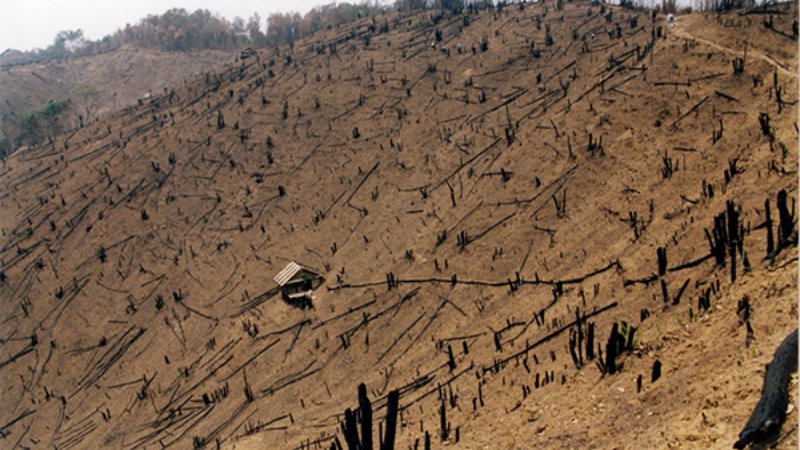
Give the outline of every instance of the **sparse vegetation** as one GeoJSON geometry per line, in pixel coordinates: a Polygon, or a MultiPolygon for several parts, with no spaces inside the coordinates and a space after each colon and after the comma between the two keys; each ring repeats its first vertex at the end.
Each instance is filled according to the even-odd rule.
{"type": "Polygon", "coordinates": [[[59,123],[59,116],[68,106],[70,100],[57,100],[51,99],[44,106],[24,113],[20,115],[18,124],[19,132],[16,145],[24,144],[29,145],[37,144],[49,136],[51,137],[62,129],[59,123]]]}

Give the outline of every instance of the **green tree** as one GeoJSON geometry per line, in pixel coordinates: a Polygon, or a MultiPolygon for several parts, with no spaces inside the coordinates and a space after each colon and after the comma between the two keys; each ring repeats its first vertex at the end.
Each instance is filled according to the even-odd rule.
{"type": "Polygon", "coordinates": [[[40,108],[21,114],[17,123],[19,132],[17,139],[17,145],[28,144],[35,144],[42,141],[46,136],[55,134],[60,131],[60,125],[58,122],[59,115],[67,108],[69,100],[58,100],[50,99],[48,103],[40,108]]]}

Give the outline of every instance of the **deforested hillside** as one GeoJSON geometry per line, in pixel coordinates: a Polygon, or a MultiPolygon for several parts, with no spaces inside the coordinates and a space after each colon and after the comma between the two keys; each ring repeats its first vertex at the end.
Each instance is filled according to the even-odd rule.
{"type": "MultiPolygon", "coordinates": [[[[748,11],[678,16],[673,29],[662,15],[581,1],[549,1],[459,12],[395,13],[362,20],[221,66],[100,121],[8,157],[0,173],[0,258],[2,446],[40,448],[376,448],[395,420],[386,411],[398,409],[395,448],[731,448],[755,407],[772,353],[797,324],[797,47],[795,3],[748,11]],[[325,277],[310,306],[283,296],[278,285],[295,262],[325,277]]],[[[769,438],[781,448],[797,447],[795,403],[783,428],[769,438]]]]}
{"type": "Polygon", "coordinates": [[[165,88],[173,86],[213,66],[234,60],[238,52],[217,50],[199,50],[192,52],[170,52],[126,46],[100,54],[14,66],[0,70],[0,156],[19,146],[48,142],[53,135],[75,129],[89,124],[153,94],[161,94],[165,88]]]}
{"type": "MultiPolygon", "coordinates": [[[[218,64],[231,61],[242,50],[285,44],[323,29],[344,25],[358,19],[386,13],[389,7],[377,3],[352,4],[344,2],[318,6],[305,13],[272,13],[266,19],[267,33],[262,32],[262,19],[256,12],[245,22],[240,16],[231,21],[202,8],[191,12],[181,8],[173,8],[160,15],[149,15],[97,40],[86,39],[82,30],[65,30],[57,33],[53,43],[45,48],[26,51],[10,49],[0,52],[0,158],[21,146],[38,145],[55,135],[92,122],[143,98],[218,64]]],[[[397,8],[413,6],[398,1],[397,8]]]]}

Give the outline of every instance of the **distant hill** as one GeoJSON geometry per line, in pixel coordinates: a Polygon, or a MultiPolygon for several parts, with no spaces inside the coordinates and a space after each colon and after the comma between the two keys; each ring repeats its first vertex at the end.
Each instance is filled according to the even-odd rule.
{"type": "Polygon", "coordinates": [[[306,13],[271,13],[264,22],[256,11],[248,20],[238,17],[231,21],[208,10],[198,9],[191,13],[184,8],[173,8],[160,15],[151,14],[133,24],[128,24],[115,32],[97,40],[85,39],[82,30],[65,30],[57,33],[52,44],[46,48],[27,51],[8,49],[0,54],[0,68],[79,56],[87,56],[108,52],[127,45],[164,51],[231,50],[247,45],[260,47],[284,44],[324,29],[328,29],[363,18],[383,14],[392,9],[405,10],[423,7],[418,1],[399,0],[391,7],[366,2],[358,4],[343,2],[315,7],[306,13]]]}
{"type": "Polygon", "coordinates": [[[210,69],[221,63],[233,60],[237,56],[234,51],[206,50],[186,52],[167,52],[130,46],[99,54],[16,66],[0,70],[0,154],[9,151],[18,145],[27,145],[47,140],[59,132],[78,128],[151,94],[161,93],[164,88],[178,83],[190,76],[210,69]]]}
{"type": "MultiPolygon", "coordinates": [[[[352,4],[344,2],[314,8],[305,14],[293,13],[273,13],[264,22],[257,13],[246,21],[238,17],[232,21],[206,10],[199,9],[191,13],[184,9],[174,8],[160,15],[150,15],[103,38],[94,41],[86,39],[81,30],[59,31],[51,45],[44,49],[25,51],[10,49],[0,53],[0,157],[18,146],[39,143],[62,131],[79,126],[128,104],[148,92],[155,91],[234,56],[235,52],[248,45],[257,48],[288,43],[315,32],[386,12],[387,8],[376,4],[352,4]]],[[[393,8],[404,9],[421,6],[415,3],[399,3],[393,8]]]]}
{"type": "Polygon", "coordinates": [[[17,65],[56,60],[79,56],[88,56],[104,53],[128,46],[166,51],[231,50],[253,42],[242,19],[231,22],[222,17],[207,10],[199,9],[192,13],[180,8],[173,8],[160,15],[149,15],[135,24],[128,24],[115,32],[97,40],[85,39],[82,30],[65,30],[57,33],[52,44],[46,48],[23,51],[9,49],[0,54],[0,68],[17,65]]]}

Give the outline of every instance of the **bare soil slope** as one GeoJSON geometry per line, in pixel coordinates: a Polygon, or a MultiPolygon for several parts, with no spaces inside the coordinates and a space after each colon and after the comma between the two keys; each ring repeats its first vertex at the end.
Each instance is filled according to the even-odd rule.
{"type": "MultiPolygon", "coordinates": [[[[797,80],[778,68],[797,68],[796,42],[735,14],[680,16],[676,29],[666,30],[664,17],[583,2],[547,2],[440,18],[432,12],[365,20],[215,70],[45,146],[11,156],[0,172],[0,261],[2,446],[73,448],[329,448],[339,434],[344,408],[356,408],[356,385],[367,383],[378,430],[389,390],[400,389],[401,416],[396,448],[421,447],[427,431],[435,448],[730,448],[755,405],[772,351],[797,324],[797,80]],[[309,310],[283,302],[271,278],[292,259],[321,270],[328,279],[309,310]],[[610,366],[608,341],[614,323],[628,340],[610,366]],[[748,53],[741,73],[733,73],[738,40],[747,35],[748,53]],[[573,361],[569,339],[582,335],[573,361]],[[779,213],[777,197],[786,190],[786,208],[779,213]],[[768,259],[768,229],[774,242],[768,259]],[[660,378],[650,377],[658,361],[660,378]]],[[[797,447],[796,412],[792,412],[779,447],[797,447]]],[[[785,31],[798,11],[792,3],[773,23],[785,31]]]]}
{"type": "Polygon", "coordinates": [[[65,129],[78,128],[80,115],[87,124],[133,103],[149,94],[159,93],[165,88],[176,84],[213,66],[234,60],[235,52],[213,51],[200,51],[188,53],[159,51],[128,46],[110,52],[91,56],[16,66],[0,70],[0,117],[7,115],[15,124],[23,114],[41,108],[50,100],[70,100],[69,110],[60,118],[65,129]]]}

